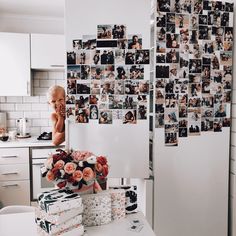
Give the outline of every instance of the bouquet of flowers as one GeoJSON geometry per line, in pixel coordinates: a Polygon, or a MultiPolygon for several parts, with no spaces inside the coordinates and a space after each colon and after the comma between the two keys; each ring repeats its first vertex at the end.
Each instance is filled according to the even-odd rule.
{"type": "Polygon", "coordinates": [[[59,149],[55,153],[50,155],[41,169],[42,175],[44,177],[50,182],[54,182],[57,187],[61,188],[68,187],[73,190],[82,193],[89,193],[98,192],[102,190],[98,182],[102,179],[105,180],[108,174],[108,166],[106,157],[100,156],[96,157],[93,153],[86,151],[71,151],[67,152],[63,150],[59,149]]]}

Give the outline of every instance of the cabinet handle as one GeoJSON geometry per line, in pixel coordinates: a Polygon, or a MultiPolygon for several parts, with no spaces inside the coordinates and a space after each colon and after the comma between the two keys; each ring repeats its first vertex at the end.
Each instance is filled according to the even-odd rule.
{"type": "Polygon", "coordinates": [[[49,65],[52,67],[64,67],[64,65],[49,65]]]}
{"type": "Polygon", "coordinates": [[[11,184],[7,185],[2,185],[2,187],[17,187],[19,185],[17,184],[11,184]]]}
{"type": "Polygon", "coordinates": [[[3,158],[17,158],[19,156],[15,155],[12,155],[8,156],[0,156],[3,158]]]}
{"type": "Polygon", "coordinates": [[[17,175],[19,173],[15,172],[11,172],[7,173],[3,173],[2,175],[17,175]]]}

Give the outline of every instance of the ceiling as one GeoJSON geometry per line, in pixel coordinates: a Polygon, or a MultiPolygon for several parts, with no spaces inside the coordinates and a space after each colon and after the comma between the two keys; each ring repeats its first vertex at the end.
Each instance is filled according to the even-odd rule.
{"type": "Polygon", "coordinates": [[[0,0],[0,16],[1,14],[8,15],[27,15],[31,16],[56,17],[64,17],[64,1],[66,0],[0,0]]]}

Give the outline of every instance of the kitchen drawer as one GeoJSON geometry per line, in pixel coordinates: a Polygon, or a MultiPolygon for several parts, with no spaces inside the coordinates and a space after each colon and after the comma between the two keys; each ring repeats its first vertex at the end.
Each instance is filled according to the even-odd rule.
{"type": "Polygon", "coordinates": [[[3,204],[3,206],[14,205],[30,205],[30,181],[28,180],[26,181],[8,181],[0,182],[0,197],[1,201],[3,204]]]}
{"type": "Polygon", "coordinates": [[[32,158],[48,158],[50,153],[55,153],[58,148],[47,148],[45,149],[32,149],[32,158]]]}
{"type": "Polygon", "coordinates": [[[29,161],[29,149],[27,148],[1,148],[0,151],[0,165],[3,164],[13,164],[28,163],[29,161]]]}
{"type": "Polygon", "coordinates": [[[21,180],[29,180],[29,164],[16,164],[12,165],[12,164],[10,165],[0,165],[0,181],[21,180]]]}

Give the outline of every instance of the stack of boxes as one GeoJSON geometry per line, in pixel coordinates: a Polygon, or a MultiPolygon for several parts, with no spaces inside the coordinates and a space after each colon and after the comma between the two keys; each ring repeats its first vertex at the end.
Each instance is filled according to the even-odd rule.
{"type": "Polygon", "coordinates": [[[82,224],[82,217],[83,209],[82,198],[76,193],[66,188],[64,189],[57,189],[42,193],[38,196],[38,200],[39,206],[36,210],[36,217],[35,221],[38,226],[38,232],[42,235],[52,235],[54,236],[59,235],[64,236],[75,235],[79,236],[84,234],[84,227],[82,224]]]}

